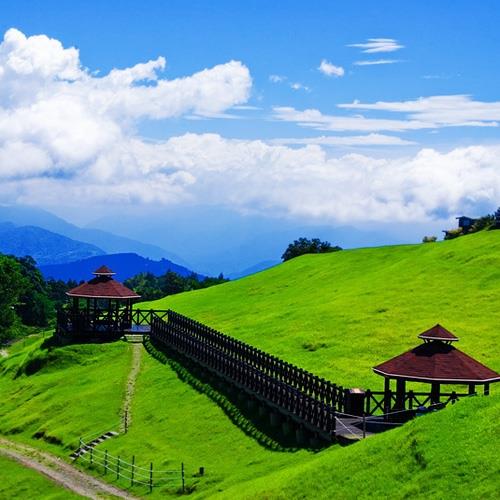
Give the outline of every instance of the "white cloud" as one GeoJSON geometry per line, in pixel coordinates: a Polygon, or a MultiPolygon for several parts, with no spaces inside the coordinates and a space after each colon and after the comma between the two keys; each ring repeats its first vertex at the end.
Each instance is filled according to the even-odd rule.
{"type": "Polygon", "coordinates": [[[397,63],[402,62],[401,60],[389,59],[379,59],[375,60],[367,60],[355,61],[352,65],[359,66],[363,66],[380,65],[393,64],[397,63]]]}
{"type": "Polygon", "coordinates": [[[337,157],[330,156],[318,144],[294,148],[252,140],[228,140],[216,134],[188,134],[156,144],[149,144],[139,141],[129,142],[127,150],[114,150],[101,157],[98,164],[82,173],[80,177],[73,179],[39,177],[3,182],[0,186],[0,196],[3,200],[8,193],[19,201],[32,201],[57,204],[61,199],[77,203],[125,204],[138,202],[159,204],[191,200],[211,204],[223,204],[242,210],[272,211],[293,216],[315,217],[330,221],[422,221],[469,209],[478,204],[495,206],[500,198],[500,146],[458,148],[446,153],[424,148],[412,156],[387,159],[358,154],[347,154],[337,157]],[[126,183],[116,181],[117,174],[129,178],[126,183]]]}
{"type": "Polygon", "coordinates": [[[289,84],[291,89],[296,91],[301,90],[308,92],[310,92],[311,88],[299,82],[293,82],[289,84]]]}
{"type": "Polygon", "coordinates": [[[384,131],[399,132],[429,128],[434,128],[435,124],[413,120],[399,120],[387,118],[367,118],[363,116],[326,115],[315,109],[308,109],[301,111],[291,107],[275,107],[273,110],[275,119],[288,122],[294,122],[301,126],[320,130],[338,132],[348,132],[352,131],[371,132],[384,131]]]}
{"type": "Polygon", "coordinates": [[[324,59],[323,59],[320,64],[318,68],[319,71],[324,74],[328,76],[342,77],[345,73],[344,68],[340,66],[337,66],[328,61],[324,59]]]}
{"type": "Polygon", "coordinates": [[[374,103],[362,103],[358,101],[347,104],[340,104],[339,108],[346,109],[378,111],[401,113],[407,113],[410,120],[418,120],[435,123],[433,128],[441,126],[497,126],[500,119],[500,101],[488,102],[476,101],[467,95],[449,95],[447,96],[439,96],[421,97],[415,100],[387,102],[383,101],[374,103]]]}
{"type": "Polygon", "coordinates": [[[367,117],[358,114],[347,116],[342,114],[332,115],[326,115],[315,109],[297,110],[292,107],[274,107],[274,118],[281,121],[294,122],[301,126],[328,131],[351,131],[374,132],[383,131],[402,132],[410,130],[435,129],[446,127],[497,127],[500,120],[500,101],[486,102],[473,100],[470,96],[462,95],[452,95],[450,96],[433,96],[407,101],[364,103],[357,101],[350,103],[339,104],[337,107],[343,110],[349,110],[375,112],[396,113],[404,116],[395,118],[387,118],[367,117]]]}
{"type": "Polygon", "coordinates": [[[322,146],[342,145],[404,145],[404,140],[371,132],[382,130],[399,131],[473,122],[491,126],[500,114],[499,103],[480,103],[462,95],[447,99],[433,98],[402,102],[364,104],[357,102],[344,105],[343,112],[358,111],[403,113],[403,119],[324,115],[318,110],[297,111],[293,108],[275,108],[276,118],[315,128],[364,131],[368,134],[346,138],[322,137],[294,143],[297,147],[254,140],[228,140],[216,134],[189,134],[155,142],[139,137],[136,129],[140,120],[184,116],[206,116],[226,115],[235,106],[245,104],[251,88],[251,79],[247,68],[235,60],[176,80],[163,79],[165,60],[161,58],[97,77],[81,66],[77,49],[64,49],[59,42],[43,36],[27,38],[19,32],[10,30],[0,48],[0,201],[38,204],[48,207],[62,205],[106,207],[151,203],[156,205],[188,201],[231,206],[243,210],[271,210],[275,213],[316,217],[333,221],[400,220],[424,220],[441,211],[456,212],[476,203],[497,203],[500,198],[500,146],[459,148],[444,154],[427,148],[411,156],[387,159],[358,154],[335,155],[322,146]]]}
{"type": "MultiPolygon", "coordinates": [[[[64,48],[60,42],[43,35],[27,37],[17,29],[9,29],[0,45],[0,178],[4,180],[26,178],[40,175],[69,178],[74,177],[82,178],[98,171],[99,177],[109,182],[108,190],[122,191],[125,183],[139,182],[141,159],[132,153],[131,143],[139,141],[136,135],[136,125],[143,119],[162,119],[172,117],[193,115],[207,117],[232,118],[226,111],[247,101],[252,83],[248,69],[238,61],[231,61],[183,78],[168,80],[159,76],[167,64],[163,57],[120,70],[115,69],[102,77],[97,77],[81,66],[78,50],[74,48],[64,48]],[[137,168],[129,167],[132,162],[137,163],[137,168]]],[[[92,183],[94,179],[86,177],[86,181],[92,183]]]]}
{"type": "Polygon", "coordinates": [[[412,141],[402,139],[398,137],[380,134],[371,133],[366,135],[356,136],[325,136],[306,138],[285,138],[273,139],[267,142],[272,144],[289,145],[313,145],[311,144],[326,146],[400,146],[415,145],[416,143],[412,141]]]}
{"type": "Polygon", "coordinates": [[[269,76],[269,80],[273,83],[281,83],[287,80],[287,77],[282,75],[279,75],[273,74],[269,76]]]}
{"type": "Polygon", "coordinates": [[[361,48],[363,53],[382,53],[393,52],[404,48],[404,45],[399,44],[397,40],[389,38],[369,38],[366,42],[353,44],[348,45],[348,47],[361,48]]]}

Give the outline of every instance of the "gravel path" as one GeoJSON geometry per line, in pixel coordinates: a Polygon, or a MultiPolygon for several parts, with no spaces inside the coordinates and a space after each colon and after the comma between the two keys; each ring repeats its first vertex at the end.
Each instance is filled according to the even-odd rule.
{"type": "Polygon", "coordinates": [[[125,491],[113,486],[79,470],[64,461],[60,458],[44,451],[39,450],[30,446],[8,440],[4,438],[0,438],[0,454],[15,460],[24,466],[28,467],[37,471],[46,476],[58,484],[84,497],[95,499],[102,499],[119,498],[129,500],[136,500],[136,498],[125,491]]]}
{"type": "Polygon", "coordinates": [[[125,397],[123,403],[121,414],[122,416],[121,431],[126,433],[126,427],[130,427],[132,420],[132,414],[131,409],[133,396],[135,389],[136,380],[139,374],[142,354],[144,348],[142,343],[131,343],[132,351],[132,365],[127,379],[125,397]],[[126,418],[127,423],[124,422],[126,418]]]}

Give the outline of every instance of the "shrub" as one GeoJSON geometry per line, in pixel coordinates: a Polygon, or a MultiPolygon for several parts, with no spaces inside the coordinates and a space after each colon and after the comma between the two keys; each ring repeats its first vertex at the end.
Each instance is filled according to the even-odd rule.
{"type": "Polygon", "coordinates": [[[446,231],[444,238],[446,240],[450,240],[461,236],[464,234],[462,228],[456,228],[458,229],[454,229],[446,231]]]}
{"type": "Polygon", "coordinates": [[[436,242],[437,240],[437,236],[424,236],[422,240],[423,243],[429,243],[436,242]]]}

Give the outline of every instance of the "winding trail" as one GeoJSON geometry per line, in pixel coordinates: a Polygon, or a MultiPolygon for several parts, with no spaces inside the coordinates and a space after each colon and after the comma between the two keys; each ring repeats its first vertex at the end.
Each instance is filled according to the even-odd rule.
{"type": "Polygon", "coordinates": [[[98,479],[77,469],[60,458],[47,452],[39,450],[31,446],[8,440],[4,438],[0,438],[0,454],[16,461],[22,465],[37,471],[63,487],[85,497],[93,499],[108,499],[119,498],[127,500],[136,500],[138,499],[127,492],[98,479]]]}
{"type": "Polygon", "coordinates": [[[125,433],[130,426],[132,421],[132,414],[131,410],[136,381],[140,370],[142,352],[144,348],[142,343],[131,343],[132,351],[132,362],[130,371],[127,378],[125,394],[121,412],[121,432],[125,433]]]}

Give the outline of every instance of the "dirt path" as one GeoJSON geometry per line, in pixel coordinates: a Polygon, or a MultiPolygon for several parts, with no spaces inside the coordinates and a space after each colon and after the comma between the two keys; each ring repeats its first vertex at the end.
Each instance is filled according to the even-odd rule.
{"type": "Polygon", "coordinates": [[[120,498],[128,500],[135,500],[137,499],[125,491],[104,482],[75,468],[58,457],[27,445],[11,441],[4,438],[0,438],[0,454],[15,460],[24,466],[35,470],[46,476],[56,483],[82,496],[93,499],[120,498]]]}
{"type": "Polygon", "coordinates": [[[121,432],[126,432],[127,428],[130,427],[132,420],[132,414],[131,409],[136,380],[140,370],[142,352],[144,348],[142,343],[132,343],[132,365],[127,379],[125,395],[121,413],[122,417],[121,426],[121,432]]]}

